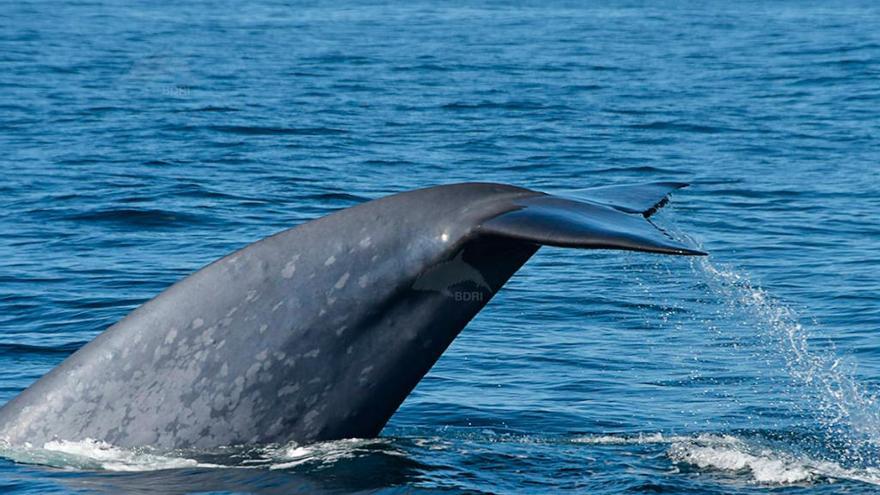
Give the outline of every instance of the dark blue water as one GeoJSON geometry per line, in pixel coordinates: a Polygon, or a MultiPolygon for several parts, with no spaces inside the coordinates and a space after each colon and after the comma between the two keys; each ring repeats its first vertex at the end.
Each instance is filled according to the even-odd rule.
{"type": "Polygon", "coordinates": [[[880,9],[872,3],[707,3],[696,9],[673,3],[609,2],[586,7],[576,2],[452,3],[118,2],[70,1],[0,3],[0,403],[7,401],[105,328],[175,281],[235,248],[328,212],[409,188],[467,180],[503,182],[553,192],[598,185],[664,180],[692,181],[656,219],[713,253],[707,261],[618,252],[542,249],[460,336],[396,414],[379,440],[231,451],[227,456],[127,451],[103,444],[54,444],[2,450],[0,491],[18,493],[354,492],[635,493],[869,493],[880,483],[880,254],[880,9]]]}

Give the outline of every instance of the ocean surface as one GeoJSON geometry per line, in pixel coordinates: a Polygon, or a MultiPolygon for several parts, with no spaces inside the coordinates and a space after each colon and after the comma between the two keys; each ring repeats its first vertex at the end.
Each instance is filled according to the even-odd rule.
{"type": "Polygon", "coordinates": [[[206,452],[126,450],[97,442],[53,442],[25,447],[0,446],[0,493],[552,493],[859,494],[880,491],[880,74],[880,7],[874,2],[679,3],[526,1],[522,2],[154,2],[61,0],[0,3],[0,404],[5,403],[98,333],[174,282],[224,254],[270,234],[345,207],[406,189],[462,181],[496,181],[557,193],[593,186],[665,180],[690,182],[656,218],[658,224],[712,254],[703,260],[621,252],[542,248],[463,332],[376,439],[206,452]]]}

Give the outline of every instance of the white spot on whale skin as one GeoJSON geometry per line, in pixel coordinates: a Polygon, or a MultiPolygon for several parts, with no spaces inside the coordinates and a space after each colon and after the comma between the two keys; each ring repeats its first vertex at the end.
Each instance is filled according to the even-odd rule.
{"type": "Polygon", "coordinates": [[[318,417],[320,414],[319,412],[315,410],[311,410],[305,415],[304,420],[305,424],[309,425],[313,423],[318,417]]]}
{"type": "Polygon", "coordinates": [[[358,285],[362,288],[366,288],[369,282],[367,281],[369,280],[367,275],[364,275],[358,278],[358,285]]]}
{"type": "Polygon", "coordinates": [[[284,396],[296,393],[300,388],[300,384],[295,384],[293,385],[288,385],[281,388],[278,392],[278,396],[284,396]]]}
{"type": "Polygon", "coordinates": [[[325,266],[329,266],[335,263],[336,261],[336,257],[331,255],[325,262],[324,264],[325,266]]]}
{"type": "Polygon", "coordinates": [[[259,333],[262,334],[267,330],[268,326],[269,325],[264,324],[262,325],[261,325],[259,329],[259,333]]]}
{"type": "Polygon", "coordinates": [[[365,238],[363,239],[359,242],[360,247],[364,248],[368,248],[372,243],[370,235],[365,238]]]}
{"type": "Polygon", "coordinates": [[[174,341],[177,335],[177,329],[173,329],[166,335],[165,340],[165,344],[172,344],[174,341]]]}
{"type": "Polygon", "coordinates": [[[255,356],[257,360],[262,361],[268,358],[268,350],[263,350],[255,356]]]}
{"type": "Polygon", "coordinates": [[[296,269],[295,262],[290,261],[283,268],[281,273],[283,278],[287,279],[291,278],[294,274],[296,269]]]}
{"type": "Polygon", "coordinates": [[[369,380],[369,376],[372,370],[373,370],[373,366],[372,365],[366,367],[362,369],[360,375],[358,379],[359,384],[363,385],[365,383],[369,380]]]}
{"type": "Polygon", "coordinates": [[[220,376],[223,377],[227,376],[228,374],[228,364],[226,363],[224,363],[221,368],[220,371],[220,376]]]}
{"type": "Polygon", "coordinates": [[[156,347],[153,354],[153,361],[154,363],[158,363],[160,359],[166,355],[166,348],[162,347],[156,347]]]}
{"type": "Polygon", "coordinates": [[[192,321],[192,328],[197,329],[203,326],[204,324],[204,320],[200,318],[197,318],[192,321]]]}
{"type": "Polygon", "coordinates": [[[311,358],[316,358],[320,353],[320,349],[316,348],[304,354],[304,357],[311,358]]]}
{"type": "Polygon", "coordinates": [[[245,374],[247,378],[248,381],[253,381],[253,380],[256,376],[257,372],[261,369],[261,364],[257,363],[253,363],[246,372],[245,374]]]}
{"type": "Polygon", "coordinates": [[[280,307],[284,305],[284,301],[280,301],[272,307],[271,311],[273,312],[277,311],[280,307]]]}
{"type": "Polygon", "coordinates": [[[442,242],[448,242],[449,237],[448,233],[445,232],[441,234],[440,238],[442,242]]]}
{"type": "Polygon", "coordinates": [[[345,274],[341,276],[334,286],[336,289],[340,289],[344,288],[350,276],[350,273],[346,272],[345,274]]]}

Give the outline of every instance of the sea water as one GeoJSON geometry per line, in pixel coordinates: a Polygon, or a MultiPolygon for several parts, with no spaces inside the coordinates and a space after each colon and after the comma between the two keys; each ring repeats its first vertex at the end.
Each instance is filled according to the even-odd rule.
{"type": "Polygon", "coordinates": [[[306,445],[231,446],[206,452],[124,449],[95,440],[0,447],[0,491],[15,493],[353,492],[552,493],[873,493],[880,483],[880,276],[880,11],[874,2],[678,3],[529,1],[523,2],[89,2],[64,0],[56,2],[4,2],[0,9],[0,403],[6,402],[112,323],[177,280],[230,251],[304,221],[390,193],[434,184],[473,180],[509,183],[555,193],[592,186],[666,180],[691,182],[655,219],[659,225],[712,253],[706,260],[634,253],[542,248],[456,340],[377,438],[306,445]]]}

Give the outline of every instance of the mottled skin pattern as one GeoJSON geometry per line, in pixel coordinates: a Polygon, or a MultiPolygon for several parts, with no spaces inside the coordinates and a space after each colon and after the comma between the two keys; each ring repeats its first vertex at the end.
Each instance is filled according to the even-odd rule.
{"type": "Polygon", "coordinates": [[[206,448],[229,445],[301,442],[377,435],[393,413],[466,324],[517,269],[539,248],[538,243],[512,239],[480,231],[485,222],[523,207],[517,201],[544,195],[530,190],[495,184],[459,184],[403,193],[362,204],[276,234],[221,259],[176,284],[128,315],[0,409],[0,439],[13,444],[92,438],[123,447],[206,448]],[[485,295],[458,301],[445,286],[435,291],[413,288],[421,273],[454,259],[458,255],[483,276],[479,284],[462,281],[464,289],[485,295]]]}

